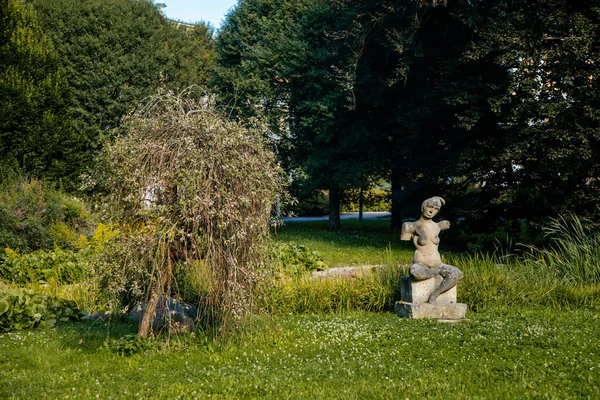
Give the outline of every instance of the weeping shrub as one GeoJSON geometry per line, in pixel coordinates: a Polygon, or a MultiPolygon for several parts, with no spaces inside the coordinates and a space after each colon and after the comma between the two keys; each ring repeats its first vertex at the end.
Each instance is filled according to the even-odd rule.
{"type": "MultiPolygon", "coordinates": [[[[176,268],[194,270],[201,263],[204,275],[210,278],[200,306],[225,329],[251,310],[253,287],[268,265],[268,225],[271,209],[283,181],[273,154],[264,142],[263,127],[257,124],[248,127],[219,115],[210,103],[210,98],[193,88],[179,95],[161,93],[151,98],[127,122],[127,134],[104,147],[96,172],[96,181],[102,190],[109,213],[120,225],[121,235],[113,240],[108,249],[106,262],[97,269],[107,289],[122,298],[147,297],[149,310],[154,310],[160,295],[174,293],[174,275],[176,268]]],[[[138,333],[144,337],[150,333],[151,313],[145,313],[138,333]]]]}

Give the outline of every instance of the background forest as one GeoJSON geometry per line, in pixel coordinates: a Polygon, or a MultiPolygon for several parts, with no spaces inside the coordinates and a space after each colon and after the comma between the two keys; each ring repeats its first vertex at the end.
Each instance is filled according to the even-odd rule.
{"type": "Polygon", "coordinates": [[[448,218],[466,218],[475,230],[494,230],[499,220],[527,219],[534,222],[570,210],[586,216],[596,215],[599,196],[598,171],[598,6],[595,1],[418,1],[243,0],[231,11],[218,33],[206,25],[182,26],[166,20],[149,1],[3,0],[0,54],[0,153],[2,180],[13,172],[49,181],[74,194],[81,188],[81,177],[105,142],[121,134],[120,126],[144,99],[159,89],[178,91],[195,84],[216,94],[223,115],[243,120],[255,116],[269,123],[268,136],[284,169],[292,179],[292,192],[302,200],[324,189],[329,193],[330,229],[339,230],[339,204],[358,190],[366,190],[382,180],[391,183],[392,226],[397,228],[402,218],[419,212],[409,208],[426,196],[442,193],[453,206],[448,218]]]}

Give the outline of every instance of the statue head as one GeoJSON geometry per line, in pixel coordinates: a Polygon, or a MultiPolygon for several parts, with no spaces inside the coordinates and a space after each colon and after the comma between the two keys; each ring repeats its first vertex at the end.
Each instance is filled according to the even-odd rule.
{"type": "Polygon", "coordinates": [[[445,201],[442,197],[435,196],[425,200],[422,204],[421,210],[423,216],[429,219],[433,218],[439,211],[444,204],[445,206],[445,201]]]}

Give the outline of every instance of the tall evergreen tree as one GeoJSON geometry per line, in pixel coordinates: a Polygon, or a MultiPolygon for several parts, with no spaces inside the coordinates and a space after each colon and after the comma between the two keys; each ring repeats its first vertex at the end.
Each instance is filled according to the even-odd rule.
{"type": "MultiPolygon", "coordinates": [[[[67,87],[59,57],[52,43],[44,33],[38,22],[36,14],[32,7],[21,0],[1,0],[0,5],[0,168],[5,174],[8,170],[17,170],[34,176],[53,179],[68,178],[71,164],[79,164],[79,154],[82,144],[72,130],[66,111],[67,87]]],[[[64,184],[68,186],[70,181],[65,180],[64,184]]]]}
{"type": "Polygon", "coordinates": [[[206,86],[213,63],[214,48],[211,29],[202,24],[191,28],[176,25],[163,17],[154,4],[146,0],[31,0],[38,14],[44,31],[54,43],[59,60],[64,69],[64,75],[71,97],[65,99],[75,131],[84,143],[81,153],[83,164],[89,163],[101,144],[103,138],[111,135],[114,129],[120,127],[123,120],[146,97],[155,93],[158,87],[179,91],[192,84],[206,86]]]}

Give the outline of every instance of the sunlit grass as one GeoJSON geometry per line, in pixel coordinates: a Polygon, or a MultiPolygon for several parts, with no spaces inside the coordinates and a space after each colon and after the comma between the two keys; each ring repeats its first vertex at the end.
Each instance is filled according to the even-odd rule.
{"type": "Polygon", "coordinates": [[[305,222],[293,222],[277,229],[278,240],[296,242],[307,246],[311,249],[319,252],[327,264],[331,267],[358,265],[392,265],[407,264],[411,261],[414,250],[411,243],[401,242],[399,234],[391,229],[389,220],[344,220],[342,232],[328,232],[327,227],[327,221],[305,222]]]}
{"type": "Polygon", "coordinates": [[[353,313],[262,317],[228,340],[209,338],[200,333],[195,336],[155,340],[147,351],[128,357],[120,356],[104,345],[107,336],[116,337],[136,331],[133,327],[113,323],[110,327],[80,323],[49,330],[38,330],[0,335],[0,398],[103,398],[267,398],[321,398],[325,399],[390,398],[597,398],[600,393],[600,320],[598,313],[589,311],[537,311],[473,314],[469,321],[457,324],[442,324],[434,321],[401,319],[390,313],[353,313]]]}

